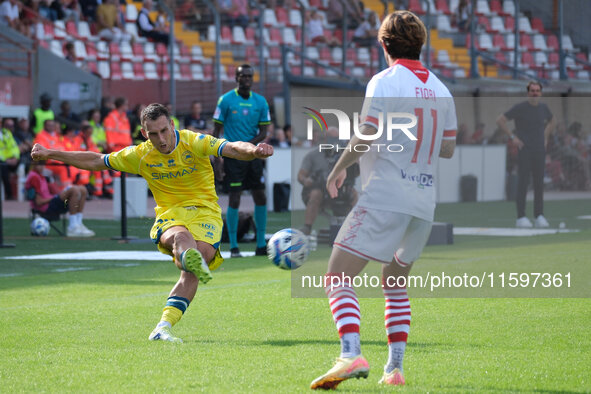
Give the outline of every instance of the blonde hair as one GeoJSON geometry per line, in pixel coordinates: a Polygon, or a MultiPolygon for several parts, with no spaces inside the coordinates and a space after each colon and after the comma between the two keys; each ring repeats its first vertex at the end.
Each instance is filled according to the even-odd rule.
{"type": "Polygon", "coordinates": [[[423,22],[413,13],[409,11],[397,11],[388,15],[382,23],[378,32],[378,40],[384,44],[387,52],[391,58],[398,59],[406,59],[419,60],[421,49],[426,40],[427,32],[423,22]]]}

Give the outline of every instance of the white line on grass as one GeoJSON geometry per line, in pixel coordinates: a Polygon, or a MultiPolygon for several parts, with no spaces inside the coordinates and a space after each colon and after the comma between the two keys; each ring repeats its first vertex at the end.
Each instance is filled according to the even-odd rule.
{"type": "MultiPolygon", "coordinates": [[[[91,251],[89,252],[67,253],[60,253],[36,255],[12,256],[3,257],[4,259],[25,260],[109,260],[154,261],[170,261],[171,257],[156,251],[91,251]]],[[[245,251],[240,253],[245,257],[254,256],[254,251],[245,251]]],[[[226,258],[230,258],[230,252],[222,252],[222,257],[226,258]]]]}

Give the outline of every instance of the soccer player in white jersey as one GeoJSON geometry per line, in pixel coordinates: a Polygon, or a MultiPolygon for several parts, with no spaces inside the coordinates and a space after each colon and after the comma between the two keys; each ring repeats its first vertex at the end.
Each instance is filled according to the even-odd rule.
{"type": "Polygon", "coordinates": [[[382,263],[382,281],[385,300],[385,320],[389,355],[380,384],[404,385],[402,364],[411,318],[405,279],[414,261],[418,258],[428,239],[433,221],[435,202],[436,170],[439,157],[450,158],[454,151],[457,120],[452,96],[446,87],[418,61],[426,36],[426,29],[418,17],[409,11],[398,11],[387,16],[379,29],[378,37],[389,67],[372,78],[367,87],[359,132],[366,138],[353,136],[344,152],[328,177],[327,188],[330,195],[336,197],[346,175],[346,168],[356,162],[360,163],[363,190],[358,202],[344,222],[336,238],[325,278],[325,286],[334,320],[341,340],[341,353],[332,369],[312,382],[311,389],[334,389],[340,382],[353,377],[368,377],[369,365],[361,353],[359,332],[361,316],[357,295],[351,284],[353,278],[363,270],[370,259],[382,263]],[[400,126],[388,135],[384,115],[395,113],[391,121],[400,126]],[[372,149],[364,154],[365,149],[354,149],[362,145],[372,144],[372,149]]]}
{"type": "Polygon", "coordinates": [[[233,142],[186,130],[176,130],[167,108],[160,104],[150,104],[141,113],[142,134],[148,141],[106,155],[89,151],[83,152],[52,150],[37,144],[33,147],[31,155],[34,160],[57,160],[79,168],[94,171],[113,169],[140,175],[147,181],[156,201],[156,219],[150,233],[151,237],[161,252],[173,256],[174,262],[181,272],[180,277],[169,295],[160,321],[150,335],[148,339],[175,342],[183,341],[171,333],[170,328],[179,321],[196,294],[198,283],[206,283],[212,278],[211,274],[223,261],[219,249],[223,223],[214,184],[213,170],[209,159],[209,155],[229,157],[240,160],[250,160],[270,157],[274,151],[271,145],[261,143],[256,146],[246,142],[233,142]]]}

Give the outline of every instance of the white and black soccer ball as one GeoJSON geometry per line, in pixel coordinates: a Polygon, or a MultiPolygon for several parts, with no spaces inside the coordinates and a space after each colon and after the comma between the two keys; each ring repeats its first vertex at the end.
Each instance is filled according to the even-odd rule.
{"type": "Polygon", "coordinates": [[[30,227],[31,233],[32,235],[37,236],[47,236],[50,230],[50,225],[49,221],[44,218],[40,217],[36,217],[31,223],[30,227]]]}
{"type": "Polygon", "coordinates": [[[277,266],[282,269],[289,270],[297,269],[305,262],[309,254],[309,248],[308,237],[300,231],[296,229],[287,228],[277,232],[272,236],[267,245],[267,251],[269,259],[277,266]]]}

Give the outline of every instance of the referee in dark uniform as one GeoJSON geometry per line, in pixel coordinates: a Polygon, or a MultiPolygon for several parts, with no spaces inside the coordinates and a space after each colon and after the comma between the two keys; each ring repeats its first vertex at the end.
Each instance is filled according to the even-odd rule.
{"type": "MultiPolygon", "coordinates": [[[[237,87],[221,96],[218,101],[213,117],[214,127],[214,136],[219,137],[223,132],[223,137],[232,142],[239,141],[245,141],[256,145],[265,139],[270,119],[268,103],[264,97],[251,91],[253,80],[254,70],[249,64],[243,64],[236,69],[236,77],[237,87]]],[[[266,255],[266,243],[265,239],[267,212],[265,186],[263,175],[263,161],[259,159],[251,161],[242,161],[225,158],[224,163],[225,176],[224,181],[229,190],[229,205],[226,216],[226,222],[230,243],[231,257],[241,257],[237,241],[238,211],[242,190],[250,189],[255,205],[254,216],[257,244],[255,255],[266,255]]]]}

